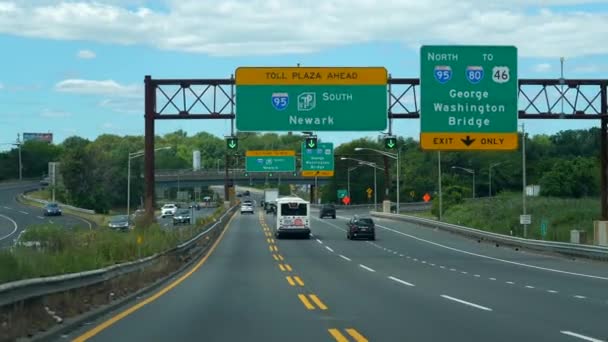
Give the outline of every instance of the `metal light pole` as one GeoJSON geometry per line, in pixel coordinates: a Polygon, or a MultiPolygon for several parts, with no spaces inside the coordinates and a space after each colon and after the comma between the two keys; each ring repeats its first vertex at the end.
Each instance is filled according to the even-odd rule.
{"type": "Polygon", "coordinates": [[[399,199],[400,188],[399,173],[400,175],[399,162],[400,151],[399,149],[397,153],[391,153],[383,151],[370,148],[355,147],[355,151],[362,151],[367,150],[376,152],[383,155],[397,160],[396,167],[397,165],[397,174],[396,178],[397,182],[396,197],[397,202],[396,206],[397,212],[398,214],[400,211],[400,206],[399,199]]]}
{"type": "Polygon", "coordinates": [[[441,160],[441,155],[439,150],[438,152],[438,180],[439,200],[439,221],[443,220],[442,219],[442,179],[441,160]]]}
{"type": "Polygon", "coordinates": [[[492,197],[492,168],[502,164],[505,162],[498,162],[500,163],[495,163],[490,165],[489,168],[489,188],[488,197],[492,197]]]}
{"type": "Polygon", "coordinates": [[[560,57],[560,71],[561,95],[561,113],[564,114],[564,103],[563,92],[564,72],[564,57],[560,57]]]}
{"type": "Polygon", "coordinates": [[[377,169],[384,170],[386,170],[384,168],[380,167],[377,166],[376,163],[366,161],[353,158],[350,158],[342,157],[341,160],[351,160],[359,162],[360,167],[362,165],[368,166],[374,168],[374,208],[376,212],[377,210],[377,182],[376,171],[377,169]]]}
{"type": "MultiPolygon", "coordinates": [[[[127,187],[127,216],[131,215],[130,214],[130,191],[131,185],[130,187],[131,179],[131,159],[133,159],[139,157],[144,156],[144,152],[143,150],[131,153],[128,154],[128,166],[127,187]]],[[[155,153],[157,151],[171,149],[170,145],[165,147],[162,147],[154,149],[155,153]]]]}
{"type": "MultiPolygon", "coordinates": [[[[525,146],[526,137],[525,130],[525,126],[522,122],[521,126],[522,128],[522,205],[523,215],[526,215],[526,189],[527,185],[526,174],[526,150],[525,146]]],[[[524,238],[528,237],[527,236],[527,224],[524,224],[524,238]]]]}
{"type": "Polygon", "coordinates": [[[22,150],[21,148],[22,144],[20,138],[20,134],[17,134],[17,140],[15,144],[11,144],[18,147],[18,166],[19,170],[18,175],[19,173],[19,180],[22,181],[22,172],[23,168],[22,163],[22,150]]]}
{"type": "Polygon", "coordinates": [[[455,169],[460,169],[468,173],[472,174],[473,178],[472,199],[473,198],[475,198],[475,185],[476,187],[475,178],[475,171],[472,169],[465,168],[457,166],[453,166],[450,168],[455,169]]]}

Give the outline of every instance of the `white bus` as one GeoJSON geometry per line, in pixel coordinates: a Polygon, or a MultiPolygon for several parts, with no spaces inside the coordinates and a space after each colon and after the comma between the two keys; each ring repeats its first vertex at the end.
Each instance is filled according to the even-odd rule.
{"type": "Polygon", "coordinates": [[[284,235],[293,234],[303,235],[308,239],[310,236],[310,203],[307,201],[295,196],[287,196],[283,197],[279,197],[276,201],[276,226],[275,237],[279,238],[284,235]]]}

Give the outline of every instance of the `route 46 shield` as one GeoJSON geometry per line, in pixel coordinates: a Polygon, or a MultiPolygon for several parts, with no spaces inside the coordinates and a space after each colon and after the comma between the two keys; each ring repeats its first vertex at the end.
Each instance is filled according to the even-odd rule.
{"type": "Polygon", "coordinates": [[[484,71],[482,66],[468,66],[466,70],[466,77],[469,82],[473,84],[477,84],[478,83],[482,80],[484,75],[484,71]]]}
{"type": "Polygon", "coordinates": [[[435,66],[434,71],[434,76],[437,81],[442,84],[444,84],[448,82],[452,77],[452,70],[450,66],[435,66]]]}
{"type": "Polygon", "coordinates": [[[289,94],[287,93],[272,93],[272,97],[271,98],[273,107],[277,110],[280,111],[284,110],[288,107],[289,101],[289,94]]]}

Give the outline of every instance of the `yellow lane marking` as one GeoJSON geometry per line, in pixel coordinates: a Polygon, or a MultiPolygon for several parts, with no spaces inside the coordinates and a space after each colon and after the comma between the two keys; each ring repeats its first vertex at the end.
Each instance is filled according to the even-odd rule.
{"type": "Polygon", "coordinates": [[[272,243],[270,238],[267,238],[267,243],[271,244],[272,243]]]}
{"type": "Polygon", "coordinates": [[[295,286],[295,283],[291,276],[286,276],[286,278],[288,282],[291,286],[295,286]]]}
{"type": "Polygon", "coordinates": [[[293,278],[298,285],[300,286],[304,286],[304,284],[302,280],[301,280],[299,276],[294,276],[293,278]]]}
{"type": "Polygon", "coordinates": [[[272,245],[274,246],[270,246],[275,250],[273,251],[278,252],[278,249],[276,245],[272,245]]]}
{"type": "Polygon", "coordinates": [[[312,294],[308,296],[310,297],[310,298],[321,310],[325,310],[329,309],[327,307],[316,295],[312,294]]]}
{"type": "Polygon", "coordinates": [[[337,329],[328,329],[328,331],[337,342],[348,342],[348,339],[337,329]]]}
{"type": "Polygon", "coordinates": [[[272,253],[273,249],[272,247],[274,246],[269,246],[269,251],[271,251],[272,253]]]}
{"type": "Polygon", "coordinates": [[[277,255],[275,254],[273,254],[273,258],[277,261],[279,261],[279,259],[277,255]]]}
{"type": "Polygon", "coordinates": [[[282,262],[284,260],[283,256],[279,254],[278,257],[282,262]]]}
{"type": "Polygon", "coordinates": [[[285,269],[286,267],[287,271],[290,271],[291,273],[292,269],[291,266],[287,264],[285,264],[285,269]]]}
{"type": "Polygon", "coordinates": [[[270,239],[270,243],[273,243],[274,245],[275,241],[275,240],[271,238],[270,239]]]}
{"type": "Polygon", "coordinates": [[[349,334],[358,342],[368,342],[368,339],[367,339],[363,336],[356,330],[352,328],[348,328],[344,330],[348,331],[346,332],[349,334]]]}
{"type": "Polygon", "coordinates": [[[298,297],[300,300],[308,310],[314,310],[315,308],[310,302],[306,296],[302,294],[298,294],[298,297]]]}
{"type": "Polygon", "coordinates": [[[90,330],[72,340],[74,342],[83,342],[93,337],[112,325],[148,304],[156,300],[166,293],[174,288],[188,278],[202,266],[212,254],[221,241],[223,237],[230,227],[232,222],[236,215],[233,215],[230,219],[226,227],[211,247],[208,253],[190,270],[185,274],[156,293],[152,296],[130,307],[116,315],[90,330]]]}
{"type": "Polygon", "coordinates": [[[285,266],[284,268],[283,264],[279,264],[279,266],[280,270],[284,272],[285,270],[285,266]]]}

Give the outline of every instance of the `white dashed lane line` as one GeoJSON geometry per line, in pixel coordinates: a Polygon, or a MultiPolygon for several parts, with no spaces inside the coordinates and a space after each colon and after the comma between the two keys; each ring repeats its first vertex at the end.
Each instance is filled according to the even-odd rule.
{"type": "Polygon", "coordinates": [[[18,211],[21,213],[25,215],[29,215],[29,213],[24,211],[18,211]]]}
{"type": "Polygon", "coordinates": [[[368,271],[372,272],[376,272],[375,270],[369,267],[362,264],[359,264],[360,267],[368,271]]]}
{"type": "Polygon", "coordinates": [[[334,252],[334,250],[328,246],[325,246],[326,249],[331,252],[334,252]]]}
{"type": "Polygon", "coordinates": [[[323,244],[323,243],[320,239],[316,239],[316,240],[319,244],[323,244]]]}
{"type": "Polygon", "coordinates": [[[456,302],[473,307],[481,310],[488,311],[493,311],[492,309],[487,307],[483,306],[460,299],[446,295],[441,295],[441,297],[452,301],[456,302]]]}
{"type": "Polygon", "coordinates": [[[415,285],[413,284],[400,279],[392,276],[389,276],[388,279],[390,279],[398,283],[408,286],[414,287],[415,285]]]}
{"type": "Polygon", "coordinates": [[[582,299],[586,299],[586,296],[578,295],[574,295],[574,298],[582,299]]]}
{"type": "Polygon", "coordinates": [[[569,331],[559,331],[563,334],[581,339],[582,340],[592,342],[605,342],[605,340],[602,340],[587,336],[577,333],[569,331]]]}
{"type": "Polygon", "coordinates": [[[345,256],[340,254],[339,256],[343,259],[349,261],[351,261],[351,259],[345,256]]]}

